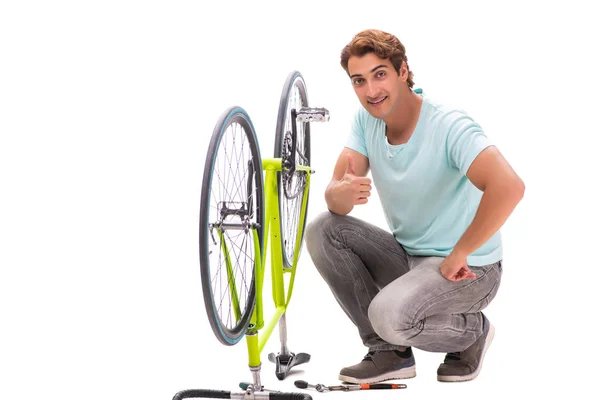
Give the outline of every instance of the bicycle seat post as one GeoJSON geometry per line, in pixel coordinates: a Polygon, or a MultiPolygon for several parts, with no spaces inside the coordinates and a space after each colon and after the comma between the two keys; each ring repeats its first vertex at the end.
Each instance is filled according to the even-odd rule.
{"type": "Polygon", "coordinates": [[[290,354],[289,350],[287,346],[287,333],[286,314],[284,313],[281,317],[280,321],[279,322],[279,329],[281,346],[281,350],[280,354],[288,356],[290,354]]]}

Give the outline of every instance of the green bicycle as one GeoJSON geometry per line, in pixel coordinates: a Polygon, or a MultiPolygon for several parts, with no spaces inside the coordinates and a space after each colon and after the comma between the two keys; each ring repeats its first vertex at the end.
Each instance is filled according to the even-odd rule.
{"type": "Polygon", "coordinates": [[[250,118],[244,109],[236,106],[228,108],[218,120],[210,142],[204,172],[200,206],[200,221],[199,240],[201,275],[204,302],[211,327],[218,340],[225,345],[235,345],[245,335],[247,343],[250,369],[253,377],[253,384],[239,384],[246,391],[239,393],[201,389],[180,391],[173,399],[198,398],[311,399],[307,394],[273,392],[264,394],[260,378],[261,354],[275,327],[278,323],[282,352],[269,354],[269,360],[276,364],[276,377],[283,380],[292,367],[309,361],[310,354],[290,352],[287,345],[286,310],[291,298],[305,228],[311,175],[310,156],[310,123],[329,120],[329,112],[323,108],[309,108],[306,86],[301,73],[294,71],[288,75],[281,95],[277,119],[274,158],[262,160],[255,131],[250,118]],[[271,250],[270,259],[274,312],[265,325],[262,295],[269,237],[271,250]]]}

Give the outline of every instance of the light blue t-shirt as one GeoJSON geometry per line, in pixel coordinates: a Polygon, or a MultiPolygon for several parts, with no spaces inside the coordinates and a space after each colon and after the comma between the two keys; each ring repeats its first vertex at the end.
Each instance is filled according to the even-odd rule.
{"type": "MultiPolygon", "coordinates": [[[[387,222],[396,239],[405,249],[409,255],[447,257],[473,220],[483,193],[469,181],[466,174],[471,164],[480,152],[491,144],[479,125],[463,111],[438,104],[424,96],[417,125],[408,142],[400,145],[390,145],[385,134],[385,121],[371,116],[362,106],[356,114],[346,146],[366,156],[369,160],[373,182],[380,198],[387,222]]],[[[466,258],[469,266],[480,266],[494,263],[502,259],[501,233],[497,232],[483,245],[466,258]]]]}

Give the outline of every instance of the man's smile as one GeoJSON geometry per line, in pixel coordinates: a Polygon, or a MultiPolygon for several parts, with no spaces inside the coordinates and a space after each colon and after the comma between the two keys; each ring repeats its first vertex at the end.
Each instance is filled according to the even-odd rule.
{"type": "Polygon", "coordinates": [[[388,96],[384,96],[373,100],[367,100],[368,103],[372,105],[376,106],[382,103],[388,96]]]}

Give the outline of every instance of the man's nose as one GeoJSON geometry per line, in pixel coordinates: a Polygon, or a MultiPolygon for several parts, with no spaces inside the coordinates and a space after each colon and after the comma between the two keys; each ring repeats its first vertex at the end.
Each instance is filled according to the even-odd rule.
{"type": "Polygon", "coordinates": [[[374,83],[371,81],[367,81],[367,96],[371,98],[373,98],[378,94],[379,90],[375,83],[374,83]]]}

